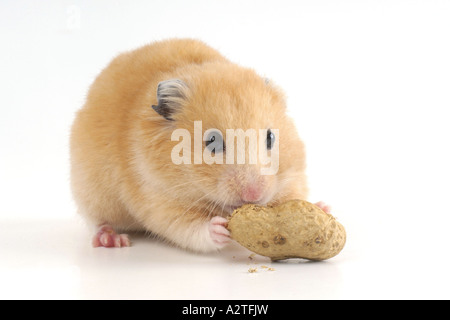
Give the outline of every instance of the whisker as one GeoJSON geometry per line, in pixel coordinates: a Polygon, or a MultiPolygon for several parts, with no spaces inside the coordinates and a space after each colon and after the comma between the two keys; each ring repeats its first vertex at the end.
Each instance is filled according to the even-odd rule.
{"type": "Polygon", "coordinates": [[[163,196],[167,194],[175,189],[179,188],[186,185],[191,185],[195,183],[201,182],[207,180],[205,177],[204,179],[202,179],[191,181],[186,182],[176,185],[164,190],[165,191],[158,196],[163,196]]]}
{"type": "MultiPolygon", "coordinates": [[[[177,221],[183,217],[189,210],[193,208],[195,204],[199,202],[201,200],[208,196],[212,193],[214,192],[214,190],[208,193],[207,193],[192,203],[191,204],[187,209],[172,222],[171,225],[175,225],[177,221]]],[[[169,227],[170,229],[170,226],[169,227]]]]}

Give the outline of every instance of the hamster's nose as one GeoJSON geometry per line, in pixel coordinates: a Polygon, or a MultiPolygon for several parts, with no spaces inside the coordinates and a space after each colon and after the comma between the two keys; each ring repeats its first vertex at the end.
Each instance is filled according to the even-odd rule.
{"type": "Polygon", "coordinates": [[[242,201],[249,203],[257,202],[257,201],[261,200],[262,196],[262,188],[256,185],[249,185],[245,187],[244,187],[241,192],[241,197],[242,201]]]}

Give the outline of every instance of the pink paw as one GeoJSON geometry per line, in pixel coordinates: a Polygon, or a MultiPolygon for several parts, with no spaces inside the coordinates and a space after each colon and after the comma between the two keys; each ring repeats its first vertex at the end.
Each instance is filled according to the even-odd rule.
{"type": "Polygon", "coordinates": [[[105,224],[105,225],[100,226],[99,230],[93,238],[92,243],[93,247],[105,247],[109,248],[114,247],[120,248],[121,247],[127,247],[132,246],[127,234],[117,234],[110,225],[105,224]]]}
{"type": "Polygon", "coordinates": [[[214,216],[209,223],[209,232],[210,236],[213,241],[218,247],[222,247],[226,245],[226,244],[230,242],[230,233],[227,229],[226,227],[228,223],[228,219],[218,216],[214,216]]]}
{"type": "Polygon", "coordinates": [[[331,212],[331,206],[328,205],[322,201],[315,203],[315,205],[322,209],[324,212],[329,213],[331,212]]]}

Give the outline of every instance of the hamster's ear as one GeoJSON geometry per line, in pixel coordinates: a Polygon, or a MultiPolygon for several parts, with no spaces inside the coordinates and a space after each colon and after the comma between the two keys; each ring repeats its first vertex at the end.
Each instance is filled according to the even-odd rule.
{"type": "Polygon", "coordinates": [[[157,89],[157,97],[158,105],[152,105],[152,107],[155,111],[166,119],[171,121],[175,120],[171,117],[176,111],[180,109],[184,101],[186,100],[188,87],[187,87],[186,83],[181,80],[177,79],[171,79],[159,83],[157,89]]]}

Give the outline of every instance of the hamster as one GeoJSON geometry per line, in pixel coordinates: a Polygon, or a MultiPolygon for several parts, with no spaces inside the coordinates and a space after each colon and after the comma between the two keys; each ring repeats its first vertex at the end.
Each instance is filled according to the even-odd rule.
{"type": "Polygon", "coordinates": [[[306,199],[308,190],[305,172],[305,151],[292,120],[286,115],[286,102],[283,92],[275,85],[252,70],[231,62],[214,49],[202,42],[190,39],[171,39],[153,43],[119,55],[100,73],[91,86],[84,105],[77,113],[72,127],[70,140],[71,185],[78,212],[97,229],[92,241],[93,247],[126,247],[131,243],[126,231],[146,231],[174,245],[196,252],[209,252],[222,248],[230,241],[226,217],[236,208],[246,203],[271,205],[291,199],[306,199]],[[239,129],[253,129],[267,132],[266,151],[277,157],[278,167],[275,174],[261,174],[264,163],[196,163],[194,158],[202,154],[211,142],[217,138],[223,146],[216,144],[212,155],[224,157],[231,150],[225,139],[217,134],[209,140],[202,135],[211,128],[225,135],[227,129],[239,129]],[[186,156],[185,163],[173,163],[173,151],[181,141],[172,138],[176,128],[191,134],[192,154],[186,156]],[[201,134],[195,132],[195,123],[201,123],[201,134]],[[274,140],[278,145],[277,150],[268,150],[274,140]],[[203,137],[200,145],[194,138],[203,137]]]}

